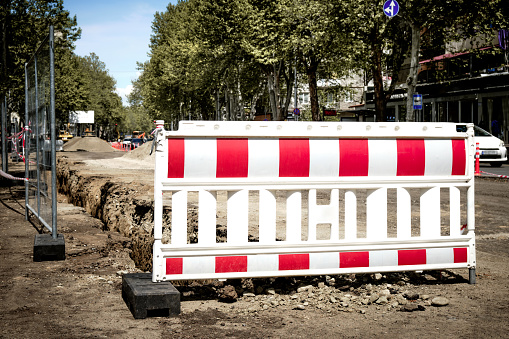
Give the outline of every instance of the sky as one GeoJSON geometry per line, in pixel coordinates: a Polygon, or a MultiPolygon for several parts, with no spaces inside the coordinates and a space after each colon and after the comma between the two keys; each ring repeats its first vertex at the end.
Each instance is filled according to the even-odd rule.
{"type": "Polygon", "coordinates": [[[131,81],[138,77],[137,62],[143,62],[149,60],[148,56],[152,22],[156,12],[164,12],[169,3],[176,3],[177,0],[64,0],[64,8],[69,11],[71,17],[76,16],[78,25],[82,30],[81,39],[76,41],[75,55],[86,56],[93,52],[104,62],[109,73],[117,82],[117,92],[122,98],[124,105],[128,104],[126,96],[132,89],[131,81]]]}

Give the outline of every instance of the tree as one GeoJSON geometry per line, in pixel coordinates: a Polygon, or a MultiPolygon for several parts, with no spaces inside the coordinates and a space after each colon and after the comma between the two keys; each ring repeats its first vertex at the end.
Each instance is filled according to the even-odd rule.
{"type": "MultiPolygon", "coordinates": [[[[207,78],[211,80],[217,98],[216,103],[218,111],[224,105],[226,120],[245,119],[246,115],[245,109],[251,102],[252,111],[268,80],[270,92],[270,84],[274,84],[274,77],[270,78],[267,74],[271,74],[271,70],[263,70],[263,66],[257,59],[257,55],[253,54],[246,37],[250,34],[248,27],[256,27],[250,24],[252,20],[256,21],[263,17],[262,12],[256,17],[251,16],[253,10],[246,1],[232,0],[217,1],[213,2],[200,0],[192,1],[196,19],[195,34],[202,43],[199,55],[200,59],[206,60],[207,78]]],[[[276,100],[272,95],[271,105],[274,116],[278,116],[276,100]]]]}
{"type": "Polygon", "coordinates": [[[501,0],[487,1],[482,0],[468,1],[463,0],[449,1],[443,0],[439,1],[431,0],[404,0],[400,1],[401,9],[401,15],[405,23],[411,29],[411,37],[410,68],[409,75],[406,80],[407,86],[407,121],[414,121],[412,98],[417,84],[419,67],[419,59],[420,53],[427,53],[432,57],[437,55],[437,49],[443,49],[446,43],[456,40],[470,39],[474,41],[479,39],[484,40],[488,36],[493,34],[497,28],[507,28],[509,11],[501,0]],[[421,42],[423,38],[426,43],[425,49],[421,48],[421,42]]]}
{"type": "MultiPolygon", "coordinates": [[[[466,4],[462,0],[452,1],[410,0],[405,0],[401,2],[401,16],[411,32],[411,41],[410,64],[409,74],[406,80],[407,88],[406,115],[407,121],[414,121],[413,98],[418,80],[419,64],[419,56],[422,51],[421,46],[421,40],[424,33],[428,38],[428,42],[433,42],[429,39],[438,33],[441,38],[434,42],[442,46],[445,42],[445,34],[442,33],[449,28],[454,27],[463,10],[464,6],[470,7],[470,3],[466,4]]],[[[437,46],[433,43],[429,43],[427,47],[432,50],[437,46]]]]}
{"type": "Polygon", "coordinates": [[[88,97],[86,110],[93,110],[96,128],[98,128],[102,137],[112,129],[115,123],[119,123],[123,116],[121,108],[122,108],[121,98],[115,91],[116,81],[109,75],[104,63],[100,61],[98,56],[92,53],[88,56],[82,57],[77,57],[79,58],[85,81],[84,81],[88,97]]]}
{"type": "Polygon", "coordinates": [[[198,118],[208,118],[214,110],[211,103],[212,93],[214,89],[207,72],[210,62],[200,57],[201,41],[199,41],[194,31],[195,19],[191,12],[192,9],[188,2],[180,2],[176,5],[169,5],[164,13],[156,13],[152,27],[153,31],[150,46],[150,60],[139,66],[142,71],[140,78],[140,86],[143,97],[143,104],[153,115],[155,119],[178,120],[192,114],[198,118]]]}
{"type": "Polygon", "coordinates": [[[363,2],[349,1],[346,10],[349,14],[345,20],[352,37],[359,45],[352,53],[352,57],[358,61],[358,67],[364,68],[373,80],[375,99],[375,112],[377,121],[386,121],[386,105],[396,86],[404,59],[408,52],[410,37],[408,28],[403,21],[400,15],[389,19],[383,12],[383,0],[368,0],[363,2]]]}
{"type": "Polygon", "coordinates": [[[146,132],[150,132],[154,127],[154,121],[151,117],[148,110],[143,106],[143,99],[141,95],[141,88],[138,80],[133,82],[133,90],[128,96],[129,107],[124,107],[125,113],[125,119],[119,123],[122,130],[126,131],[141,130],[146,132]]]}
{"type": "Polygon", "coordinates": [[[286,50],[290,51],[294,50],[300,66],[308,78],[312,120],[320,120],[317,82],[318,74],[322,77],[330,77],[337,78],[346,75],[348,69],[352,68],[353,59],[351,57],[355,44],[344,23],[347,16],[346,8],[342,2],[323,0],[300,0],[286,3],[285,20],[287,27],[288,39],[284,39],[286,50]]]}
{"type": "Polygon", "coordinates": [[[62,48],[55,49],[55,63],[58,67],[55,67],[55,112],[56,118],[59,123],[68,123],[69,111],[74,111],[81,110],[90,105],[90,89],[86,82],[86,76],[79,57],[74,54],[70,49],[62,48]]]}
{"type": "MultiPolygon", "coordinates": [[[[73,44],[79,37],[81,33],[80,29],[76,27],[76,17],[71,18],[68,11],[63,9],[63,0],[7,0],[0,3],[0,25],[2,29],[0,37],[0,95],[7,95],[9,99],[9,107],[16,112],[24,112],[25,80],[24,65],[32,56],[38,46],[49,33],[49,26],[53,25],[55,30],[58,34],[59,38],[55,40],[56,62],[55,69],[59,68],[62,64],[69,60],[69,56],[58,57],[59,51],[68,50],[73,50],[73,44]]],[[[66,83],[57,74],[56,79],[56,102],[66,102],[60,99],[61,93],[67,99],[72,95],[68,92],[62,93],[73,87],[59,86],[59,83],[66,83]]]]}

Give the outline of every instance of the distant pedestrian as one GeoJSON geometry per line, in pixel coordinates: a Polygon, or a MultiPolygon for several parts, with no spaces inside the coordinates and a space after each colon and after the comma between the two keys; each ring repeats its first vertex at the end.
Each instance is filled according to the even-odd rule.
{"type": "Polygon", "coordinates": [[[489,127],[485,120],[482,117],[481,120],[479,124],[479,128],[480,127],[485,130],[488,130],[489,127]]]}
{"type": "Polygon", "coordinates": [[[492,120],[491,127],[492,130],[492,134],[498,138],[500,138],[500,135],[501,131],[499,122],[496,120],[492,120]]]}

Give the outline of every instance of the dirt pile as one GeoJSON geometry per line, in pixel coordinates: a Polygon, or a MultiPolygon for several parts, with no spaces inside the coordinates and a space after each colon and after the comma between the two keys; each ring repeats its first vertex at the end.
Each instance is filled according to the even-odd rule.
{"type": "Polygon", "coordinates": [[[97,137],[76,137],[63,145],[64,151],[77,151],[98,152],[115,152],[116,150],[107,142],[97,137]]]}
{"type": "Polygon", "coordinates": [[[152,144],[154,144],[151,141],[147,142],[141,146],[133,150],[128,152],[121,158],[125,159],[129,159],[133,160],[150,162],[154,163],[155,161],[155,152],[152,152],[152,154],[150,154],[152,149],[152,144]]]}

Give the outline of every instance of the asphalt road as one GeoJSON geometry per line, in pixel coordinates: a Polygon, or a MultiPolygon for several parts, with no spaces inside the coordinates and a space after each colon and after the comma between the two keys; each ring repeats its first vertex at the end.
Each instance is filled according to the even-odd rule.
{"type": "Polygon", "coordinates": [[[480,163],[480,167],[481,175],[484,176],[495,176],[493,175],[487,174],[490,173],[497,175],[502,175],[509,176],[509,163],[505,162],[501,167],[493,167],[488,163],[482,164],[484,163],[480,163]],[[485,172],[487,173],[483,173],[484,172],[485,172]]]}

